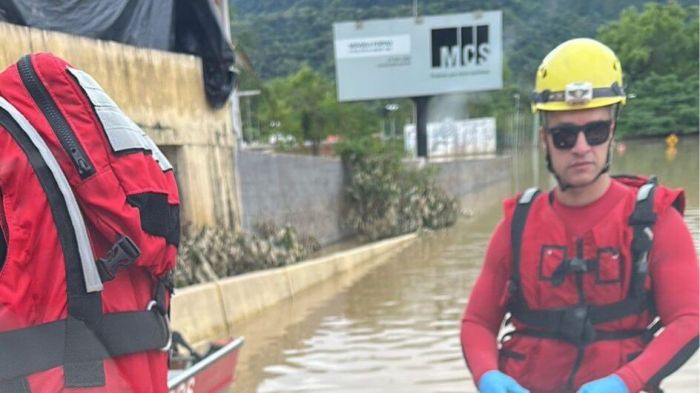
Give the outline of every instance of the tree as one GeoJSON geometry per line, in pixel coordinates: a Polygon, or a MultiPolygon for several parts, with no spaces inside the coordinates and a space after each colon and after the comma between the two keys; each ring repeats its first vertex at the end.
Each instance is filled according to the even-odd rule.
{"type": "Polygon", "coordinates": [[[332,87],[327,79],[324,78],[318,73],[305,65],[289,79],[289,86],[291,90],[286,98],[296,117],[296,123],[304,141],[311,141],[313,154],[318,154],[321,140],[330,133],[328,127],[332,117],[334,100],[332,87]]]}
{"type": "Polygon", "coordinates": [[[674,72],[664,75],[652,74],[636,83],[633,90],[637,97],[629,102],[622,110],[619,121],[620,126],[617,133],[619,137],[665,135],[672,132],[679,133],[698,133],[698,77],[688,77],[681,80],[674,72]]]}
{"type": "Polygon", "coordinates": [[[621,111],[618,136],[664,135],[671,132],[694,133],[698,131],[698,49],[699,43],[698,6],[684,7],[673,1],[663,5],[648,3],[640,13],[634,8],[625,9],[621,14],[620,19],[600,28],[598,38],[612,48],[618,56],[623,66],[625,87],[629,96],[637,96],[621,111]]]}
{"type": "MultiPolygon", "coordinates": [[[[335,85],[327,78],[304,64],[296,73],[284,78],[277,78],[265,84],[263,88],[263,101],[258,110],[258,119],[261,124],[279,124],[279,131],[295,136],[298,141],[311,141],[312,153],[318,154],[321,141],[328,135],[357,136],[367,135],[376,131],[379,120],[379,115],[370,105],[363,103],[338,103],[335,94],[335,85]]],[[[267,128],[266,133],[271,133],[271,128],[267,128]]]]}
{"type": "Polygon", "coordinates": [[[627,8],[621,14],[620,19],[600,28],[598,35],[599,39],[611,47],[620,58],[630,85],[647,77],[653,73],[660,75],[673,73],[682,78],[692,75],[697,76],[698,64],[698,6],[681,7],[675,0],[663,5],[648,2],[641,13],[633,7],[627,8]]]}

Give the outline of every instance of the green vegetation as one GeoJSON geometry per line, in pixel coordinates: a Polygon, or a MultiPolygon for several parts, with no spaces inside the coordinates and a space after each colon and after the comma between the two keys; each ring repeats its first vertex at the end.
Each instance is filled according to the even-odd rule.
{"type": "MultiPolygon", "coordinates": [[[[247,52],[259,75],[264,79],[289,75],[296,72],[304,63],[329,78],[334,77],[332,23],[342,21],[403,17],[412,17],[412,0],[231,0],[233,37],[237,37],[247,52]]],[[[543,56],[557,44],[567,39],[582,36],[594,37],[598,27],[619,18],[620,12],[630,6],[642,7],[646,0],[591,0],[587,1],[571,0],[530,1],[524,0],[486,0],[469,2],[462,0],[418,0],[419,12],[422,16],[499,9],[503,11],[504,51],[515,82],[530,84],[536,68],[543,56]]],[[[683,0],[681,4],[698,4],[693,0],[683,0]]]]}
{"type": "Polygon", "coordinates": [[[281,133],[293,136],[299,141],[310,141],[312,145],[312,153],[318,154],[320,142],[328,135],[332,134],[350,136],[361,134],[363,130],[374,131],[378,118],[369,105],[360,103],[340,104],[336,101],[334,84],[326,77],[304,65],[295,73],[285,78],[274,78],[262,86],[263,99],[258,107],[257,118],[259,125],[259,135],[264,139],[275,133],[281,133]]]}
{"type": "Polygon", "coordinates": [[[641,12],[633,8],[624,10],[619,20],[602,27],[599,31],[598,38],[609,45],[619,56],[625,72],[625,83],[628,94],[635,96],[621,112],[619,136],[665,135],[671,132],[680,133],[698,133],[698,46],[700,45],[698,35],[698,6],[683,7],[673,1],[665,5],[648,3],[641,12]]]}
{"type": "Polygon", "coordinates": [[[373,138],[363,138],[354,141],[341,143],[339,151],[350,174],[350,179],[347,191],[348,212],[346,216],[346,224],[361,237],[368,240],[375,240],[412,232],[422,228],[435,229],[450,226],[456,221],[459,208],[457,200],[450,197],[434,182],[435,167],[427,167],[420,169],[407,168],[400,160],[403,154],[402,147],[394,143],[381,143],[373,138]]]}
{"type": "MultiPolygon", "coordinates": [[[[636,95],[621,113],[619,135],[625,137],[666,134],[672,131],[683,133],[698,132],[698,12],[696,1],[656,2],[645,5],[645,0],[589,0],[551,0],[544,2],[516,0],[487,0],[479,2],[465,2],[461,0],[419,0],[419,14],[430,15],[499,9],[503,11],[504,65],[504,87],[501,91],[464,94],[464,106],[452,113],[451,118],[493,116],[497,119],[499,144],[513,140],[515,93],[520,97],[520,130],[530,130],[529,100],[535,70],[544,55],[564,40],[580,36],[596,37],[616,50],[623,64],[627,92],[636,95]]],[[[380,132],[387,114],[383,109],[388,102],[399,102],[401,110],[394,114],[398,131],[411,117],[411,104],[407,99],[338,104],[335,99],[332,23],[340,21],[412,16],[412,0],[385,0],[381,2],[364,0],[232,0],[232,32],[249,56],[260,80],[243,75],[242,86],[263,89],[263,96],[254,100],[256,136],[264,140],[276,131],[293,135],[298,139],[312,141],[312,151],[326,135],[333,134],[352,139],[380,132]]],[[[430,110],[443,104],[441,97],[435,97],[430,110]]]]}

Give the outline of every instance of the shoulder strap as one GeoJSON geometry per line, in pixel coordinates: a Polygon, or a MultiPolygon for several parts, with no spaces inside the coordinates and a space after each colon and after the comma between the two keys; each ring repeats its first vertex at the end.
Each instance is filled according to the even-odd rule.
{"type": "Polygon", "coordinates": [[[511,269],[511,285],[509,289],[516,298],[516,300],[522,300],[521,286],[520,265],[521,250],[523,233],[529,211],[533,201],[540,192],[540,190],[534,187],[528,189],[522,193],[515,207],[511,225],[512,266],[511,269]]]}
{"type": "Polygon", "coordinates": [[[629,219],[629,223],[633,229],[633,238],[631,247],[632,259],[632,273],[628,297],[636,297],[641,296],[648,271],[648,253],[652,245],[653,239],[653,233],[652,229],[657,217],[653,210],[654,196],[654,192],[656,188],[656,177],[651,177],[648,182],[638,189],[634,210],[629,219]]]}
{"type": "Polygon", "coordinates": [[[4,98],[0,97],[0,123],[25,153],[46,195],[53,217],[65,261],[68,316],[65,327],[65,357],[64,378],[66,387],[89,386],[104,386],[104,374],[101,361],[95,361],[90,355],[99,350],[99,343],[85,338],[81,333],[84,327],[99,325],[102,312],[100,292],[102,284],[93,260],[86,264],[95,270],[87,269],[81,245],[89,247],[89,241],[85,231],[84,222],[68,182],[47,146],[25,117],[4,98]],[[92,372],[88,373],[81,372],[87,369],[92,372]]]}

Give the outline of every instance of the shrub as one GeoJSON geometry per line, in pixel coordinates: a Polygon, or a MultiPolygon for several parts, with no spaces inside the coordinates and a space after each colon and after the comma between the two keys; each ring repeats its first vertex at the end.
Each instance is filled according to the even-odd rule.
{"type": "Polygon", "coordinates": [[[394,143],[384,144],[372,137],[339,144],[338,151],[350,176],[349,184],[345,191],[348,204],[348,213],[346,217],[346,225],[364,239],[375,240],[412,232],[424,227],[434,229],[452,225],[456,220],[459,207],[457,200],[450,197],[435,183],[435,167],[416,169],[407,168],[401,161],[403,153],[401,145],[394,143]]]}
{"type": "Polygon", "coordinates": [[[256,234],[236,232],[223,228],[204,228],[189,234],[187,230],[181,242],[178,254],[178,263],[174,272],[174,280],[177,287],[212,281],[221,278],[263,269],[285,266],[299,261],[321,248],[318,242],[314,237],[299,235],[290,225],[281,228],[269,223],[261,223],[256,226],[256,234]]]}

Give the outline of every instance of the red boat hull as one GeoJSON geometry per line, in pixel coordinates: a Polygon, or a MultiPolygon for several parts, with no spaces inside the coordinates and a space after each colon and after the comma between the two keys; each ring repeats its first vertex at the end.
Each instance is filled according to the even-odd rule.
{"type": "Polygon", "coordinates": [[[237,339],[227,341],[223,347],[203,359],[199,362],[183,370],[179,370],[168,379],[168,385],[169,393],[218,393],[222,391],[233,383],[235,379],[235,371],[238,359],[239,352],[244,340],[242,337],[237,339]]]}

